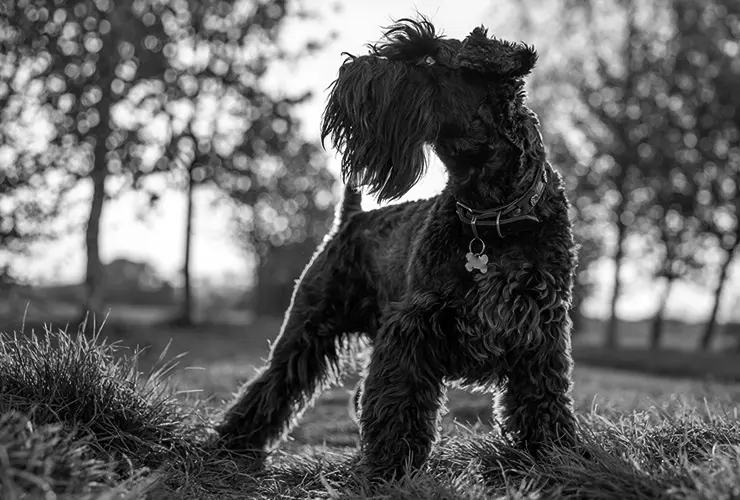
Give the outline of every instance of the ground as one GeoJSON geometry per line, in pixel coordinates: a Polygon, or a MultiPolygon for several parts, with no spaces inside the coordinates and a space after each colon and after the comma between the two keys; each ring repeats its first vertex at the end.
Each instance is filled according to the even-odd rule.
{"type": "MultiPolygon", "coordinates": [[[[649,375],[645,365],[639,373],[591,366],[596,358],[602,365],[611,363],[587,341],[578,341],[574,392],[587,455],[559,449],[540,464],[503,444],[491,422],[491,396],[452,390],[441,441],[425,470],[401,484],[388,485],[371,493],[361,479],[353,475],[351,466],[358,440],[357,429],[347,412],[348,386],[327,391],[306,414],[260,476],[248,475],[246,465],[213,449],[209,427],[225,400],[259,366],[280,323],[276,320],[258,321],[249,325],[207,325],[191,330],[175,329],[148,321],[123,326],[112,318],[100,335],[123,340],[129,345],[150,346],[137,359],[137,369],[146,373],[163,362],[157,359],[171,338],[167,356],[189,350],[176,367],[136,378],[130,360],[119,364],[120,350],[111,356],[99,337],[94,343],[63,337],[47,344],[24,335],[4,340],[0,356],[0,451],[0,497],[12,499],[52,491],[64,498],[438,498],[467,499],[500,498],[644,498],[727,499],[740,498],[740,385],[703,378],[649,375]],[[9,417],[11,408],[23,411],[9,417]]],[[[651,359],[679,359],[679,363],[658,362],[661,373],[679,373],[689,360],[716,370],[727,380],[740,380],[740,369],[732,357],[715,354],[708,358],[683,352],[634,355],[644,365],[651,359]]],[[[613,365],[623,366],[629,355],[621,354],[613,365]]]]}

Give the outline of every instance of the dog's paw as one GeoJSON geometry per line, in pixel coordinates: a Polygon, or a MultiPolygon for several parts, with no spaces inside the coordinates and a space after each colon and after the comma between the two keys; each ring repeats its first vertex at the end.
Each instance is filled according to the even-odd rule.
{"type": "Polygon", "coordinates": [[[370,461],[361,457],[354,465],[353,470],[363,481],[372,486],[376,486],[393,482],[400,481],[409,474],[403,465],[394,466],[389,464],[381,464],[370,461]]]}
{"type": "Polygon", "coordinates": [[[237,438],[231,438],[224,436],[220,436],[209,443],[209,447],[214,454],[220,459],[229,460],[235,462],[242,471],[253,473],[258,472],[264,469],[264,465],[267,458],[267,451],[254,447],[241,441],[237,438]]]}

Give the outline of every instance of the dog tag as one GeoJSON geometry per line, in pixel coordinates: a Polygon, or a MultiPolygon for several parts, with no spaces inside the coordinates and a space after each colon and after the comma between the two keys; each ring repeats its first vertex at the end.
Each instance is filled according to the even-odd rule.
{"type": "Polygon", "coordinates": [[[484,254],[475,254],[472,252],[468,252],[466,255],[467,263],[466,261],[465,267],[467,271],[472,272],[476,269],[484,275],[487,271],[488,256],[484,254]]]}

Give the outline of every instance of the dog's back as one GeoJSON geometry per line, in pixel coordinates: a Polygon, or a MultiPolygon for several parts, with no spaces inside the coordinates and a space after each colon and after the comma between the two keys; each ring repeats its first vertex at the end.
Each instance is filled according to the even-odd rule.
{"type": "Polygon", "coordinates": [[[339,231],[363,248],[363,265],[368,272],[366,276],[370,286],[377,294],[376,298],[381,310],[389,301],[400,300],[406,290],[406,283],[403,277],[407,275],[409,259],[420,231],[425,225],[427,219],[438,201],[438,197],[395,204],[367,211],[355,210],[354,206],[346,203],[347,193],[341,209],[342,218],[339,222],[339,231]]]}

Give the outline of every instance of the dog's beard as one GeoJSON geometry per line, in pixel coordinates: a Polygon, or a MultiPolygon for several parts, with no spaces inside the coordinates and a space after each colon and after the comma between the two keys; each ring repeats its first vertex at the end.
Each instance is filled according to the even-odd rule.
{"type": "Polygon", "coordinates": [[[340,70],[338,79],[333,83],[322,121],[322,142],[328,135],[343,156],[341,166],[344,180],[356,186],[364,186],[381,201],[398,199],[417,183],[424,173],[427,161],[424,145],[434,139],[438,131],[434,121],[433,91],[419,72],[403,63],[390,61],[372,56],[356,58],[350,56],[340,70]]]}

